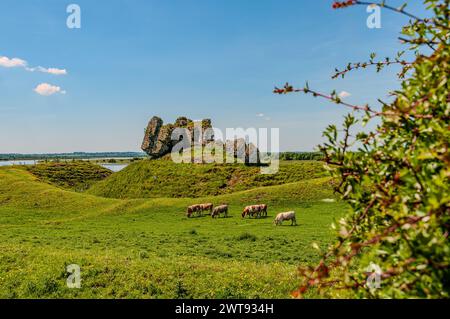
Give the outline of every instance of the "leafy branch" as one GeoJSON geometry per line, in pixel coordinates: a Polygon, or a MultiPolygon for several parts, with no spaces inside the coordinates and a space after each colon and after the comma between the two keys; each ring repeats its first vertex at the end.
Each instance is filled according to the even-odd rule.
{"type": "Polygon", "coordinates": [[[349,63],[344,70],[335,69],[335,73],[331,79],[344,78],[346,74],[352,71],[360,69],[365,69],[368,67],[375,66],[378,73],[387,66],[395,65],[395,64],[403,66],[402,71],[398,74],[399,78],[403,78],[408,70],[412,67],[412,63],[402,59],[401,58],[404,52],[402,52],[393,60],[388,57],[385,58],[384,61],[374,61],[376,54],[372,53],[369,61],[367,62],[349,63]]]}
{"type": "Polygon", "coordinates": [[[354,110],[355,111],[364,111],[369,119],[376,117],[384,116],[391,117],[412,117],[426,119],[431,119],[433,116],[429,114],[418,114],[412,111],[411,112],[377,111],[372,108],[367,104],[363,106],[348,103],[343,101],[341,97],[334,91],[330,94],[326,94],[310,89],[308,84],[303,88],[295,88],[287,82],[283,88],[275,87],[274,91],[272,91],[276,94],[303,93],[312,95],[315,97],[320,97],[337,104],[345,106],[354,110]]]}

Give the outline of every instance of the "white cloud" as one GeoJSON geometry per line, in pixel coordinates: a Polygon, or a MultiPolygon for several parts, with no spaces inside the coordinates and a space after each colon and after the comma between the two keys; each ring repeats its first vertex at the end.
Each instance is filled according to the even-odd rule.
{"type": "Polygon", "coordinates": [[[27,71],[34,72],[39,72],[46,73],[54,75],[66,75],[67,73],[66,69],[50,68],[46,68],[39,66],[35,68],[26,68],[27,71]]]}
{"type": "Polygon", "coordinates": [[[66,69],[49,68],[45,70],[47,71],[46,72],[50,74],[57,75],[66,75],[67,73],[66,69]]]}
{"type": "Polygon", "coordinates": [[[62,90],[59,86],[55,86],[47,83],[42,83],[38,85],[34,90],[37,94],[44,96],[49,96],[53,95],[57,93],[62,94],[66,94],[66,91],[62,90]]]}
{"type": "Polygon", "coordinates": [[[17,58],[9,58],[4,56],[0,56],[0,67],[12,68],[15,67],[20,67],[30,72],[39,72],[46,73],[54,75],[66,75],[67,73],[66,69],[50,68],[45,68],[40,66],[36,67],[28,67],[28,63],[25,60],[17,58]]]}
{"type": "Polygon", "coordinates": [[[0,56],[0,67],[12,68],[17,67],[26,67],[27,63],[27,62],[23,60],[18,58],[14,58],[10,59],[10,58],[4,56],[0,56]]]}
{"type": "Polygon", "coordinates": [[[341,91],[343,92],[340,92],[338,96],[342,99],[344,99],[351,96],[351,93],[345,91],[341,91]]]}
{"type": "Polygon", "coordinates": [[[264,120],[269,121],[272,119],[268,116],[267,116],[263,113],[257,113],[256,116],[260,118],[264,118],[264,120]]]}

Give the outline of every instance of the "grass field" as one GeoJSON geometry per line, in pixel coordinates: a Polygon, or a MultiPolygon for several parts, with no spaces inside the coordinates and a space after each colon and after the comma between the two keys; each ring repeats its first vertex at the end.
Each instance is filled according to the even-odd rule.
{"type": "MultiPolygon", "coordinates": [[[[0,169],[0,298],[288,298],[297,285],[297,266],[301,264],[317,262],[320,255],[311,245],[327,246],[335,237],[329,225],[345,211],[345,204],[325,200],[333,197],[329,180],[313,170],[302,175],[301,181],[279,185],[262,187],[199,198],[167,198],[121,199],[104,198],[65,189],[44,182],[24,169],[11,167],[0,169]],[[215,220],[207,217],[187,219],[184,214],[186,205],[207,201],[217,204],[230,203],[231,218],[215,220]],[[269,217],[264,219],[241,220],[240,213],[244,205],[263,202],[269,204],[269,217]],[[67,274],[64,268],[70,264],[77,264],[81,267],[82,289],[70,289],[66,287],[67,274]],[[272,225],[275,213],[294,209],[298,215],[298,227],[272,225]]],[[[139,162],[132,165],[143,165],[139,162]]]]}

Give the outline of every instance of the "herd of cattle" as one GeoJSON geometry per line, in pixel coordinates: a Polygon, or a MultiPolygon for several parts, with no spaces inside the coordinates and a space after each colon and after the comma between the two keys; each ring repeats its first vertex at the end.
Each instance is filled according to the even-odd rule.
{"type": "MultiPolygon", "coordinates": [[[[218,206],[214,207],[213,203],[208,203],[204,204],[200,204],[192,205],[187,208],[187,217],[190,218],[196,216],[204,216],[205,212],[213,218],[219,218],[222,214],[224,218],[228,217],[229,210],[229,206],[225,204],[218,206]]],[[[245,207],[241,215],[243,219],[246,217],[254,218],[258,218],[267,217],[268,206],[265,203],[260,205],[253,205],[245,207]]],[[[279,213],[276,217],[274,221],[275,226],[281,225],[285,221],[291,221],[291,225],[297,225],[295,212],[291,211],[292,212],[279,213]]]]}

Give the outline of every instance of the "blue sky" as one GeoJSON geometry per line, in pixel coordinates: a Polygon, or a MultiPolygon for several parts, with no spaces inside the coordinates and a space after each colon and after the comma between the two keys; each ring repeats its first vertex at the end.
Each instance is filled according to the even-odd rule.
{"type": "MultiPolygon", "coordinates": [[[[88,151],[139,151],[145,126],[151,116],[158,115],[168,122],[182,115],[195,119],[211,118],[217,128],[236,127],[280,127],[281,150],[312,151],[322,140],[322,131],[329,123],[339,123],[347,109],[304,95],[278,96],[272,94],[273,87],[288,82],[301,86],[308,80],[312,88],[328,92],[334,89],[351,93],[348,101],[354,103],[374,103],[378,97],[385,98],[389,91],[396,88],[395,69],[377,75],[373,70],[353,73],[345,80],[330,80],[334,67],[344,67],[347,63],[366,60],[372,51],[382,56],[393,56],[401,47],[397,38],[401,26],[407,22],[407,18],[388,12],[382,12],[382,29],[366,28],[367,13],[364,7],[336,10],[331,9],[332,0],[309,1],[305,0],[85,0],[0,0],[0,57],[17,58],[27,61],[27,68],[42,67],[68,71],[66,75],[56,75],[45,72],[31,72],[22,67],[0,67],[0,153],[18,152],[25,153],[88,151]],[[68,30],[66,8],[71,2],[81,6],[82,28],[68,30]],[[38,95],[34,90],[41,83],[51,84],[63,91],[49,96],[38,95]]],[[[420,14],[422,9],[417,0],[408,10],[420,14]]],[[[402,1],[390,0],[393,5],[400,5],[402,1]]]]}

